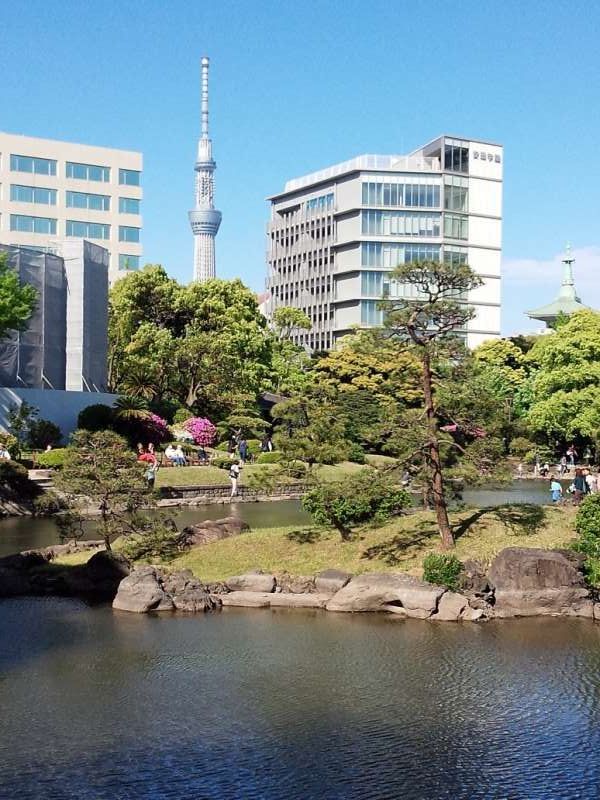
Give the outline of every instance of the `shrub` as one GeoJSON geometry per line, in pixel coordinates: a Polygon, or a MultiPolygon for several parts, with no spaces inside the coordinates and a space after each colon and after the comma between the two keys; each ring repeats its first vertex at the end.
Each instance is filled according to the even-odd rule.
{"type": "Polygon", "coordinates": [[[175,412],[173,416],[173,424],[178,426],[190,419],[193,416],[188,408],[178,408],[175,412]]]}
{"type": "Polygon", "coordinates": [[[67,508],[67,504],[63,498],[51,490],[47,490],[33,500],[33,507],[34,515],[39,516],[49,516],[57,513],[67,508]]]}
{"type": "Polygon", "coordinates": [[[119,550],[131,561],[146,561],[151,562],[157,559],[169,561],[179,554],[179,542],[180,536],[179,532],[168,527],[160,526],[140,534],[136,534],[126,538],[119,550]]]}
{"type": "Polygon", "coordinates": [[[348,460],[355,463],[360,464],[365,464],[365,454],[364,450],[360,444],[354,442],[349,445],[348,452],[348,460]]]}
{"type": "Polygon", "coordinates": [[[451,590],[456,590],[458,587],[458,578],[462,570],[462,565],[456,556],[434,553],[430,553],[425,558],[423,562],[423,579],[430,583],[446,587],[451,590]]]}
{"type": "Polygon", "coordinates": [[[510,444],[510,453],[515,456],[522,458],[530,451],[535,449],[535,444],[530,440],[524,437],[515,437],[510,444]]]}
{"type": "Polygon", "coordinates": [[[8,432],[0,431],[0,445],[6,449],[11,455],[15,455],[19,449],[19,444],[18,440],[15,436],[8,432]]]}
{"type": "Polygon", "coordinates": [[[184,421],[183,428],[191,434],[195,443],[201,446],[211,446],[216,438],[217,432],[216,428],[208,418],[196,417],[192,417],[184,421]]]}
{"type": "Polygon", "coordinates": [[[575,526],[576,530],[579,535],[579,539],[574,545],[574,549],[579,551],[592,558],[600,558],[600,495],[596,494],[585,497],[578,509],[576,517],[575,526]]]}
{"type": "Polygon", "coordinates": [[[234,459],[232,459],[228,456],[217,456],[212,458],[209,465],[222,469],[228,470],[233,462],[234,459]]]}
{"type": "Polygon", "coordinates": [[[257,457],[257,464],[273,464],[281,462],[281,453],[277,451],[271,451],[269,452],[260,453],[257,457]]]}
{"type": "Polygon", "coordinates": [[[53,450],[42,452],[37,458],[37,465],[43,468],[50,468],[61,469],[63,466],[68,452],[68,448],[58,448],[53,450]]]}
{"type": "Polygon", "coordinates": [[[34,498],[40,493],[40,489],[35,482],[29,480],[28,471],[25,467],[18,463],[13,461],[0,461],[0,496],[5,499],[16,500],[17,502],[34,498]]]}
{"type": "Polygon", "coordinates": [[[110,429],[114,422],[114,409],[104,404],[94,404],[82,409],[78,416],[77,428],[95,432],[110,429]]]}
{"type": "Polygon", "coordinates": [[[42,419],[35,419],[30,424],[28,434],[28,445],[33,449],[45,449],[48,445],[55,446],[60,442],[62,435],[60,428],[51,421],[42,419]]]}
{"type": "Polygon", "coordinates": [[[374,474],[372,469],[363,469],[355,475],[338,482],[327,483],[321,482],[306,492],[302,500],[303,508],[309,512],[317,524],[333,526],[338,530],[343,540],[349,540],[352,526],[369,521],[375,524],[380,524],[405,509],[410,503],[410,497],[407,492],[399,488],[386,476],[374,474]]]}

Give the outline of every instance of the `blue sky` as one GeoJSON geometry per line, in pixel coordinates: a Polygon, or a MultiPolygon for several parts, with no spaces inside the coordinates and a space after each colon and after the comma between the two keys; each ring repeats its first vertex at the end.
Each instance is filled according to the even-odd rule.
{"type": "Polygon", "coordinates": [[[310,2],[151,2],[29,2],[3,8],[0,56],[0,130],[140,150],[144,153],[144,259],[162,263],[173,276],[188,281],[192,268],[192,239],[186,215],[193,201],[193,165],[199,128],[199,58],[204,54],[211,56],[211,132],[218,166],[216,200],[224,218],[217,242],[217,270],[222,277],[240,277],[257,291],[264,287],[265,224],[269,213],[264,197],[281,189],[286,179],[364,153],[404,153],[444,132],[501,142],[505,145],[504,248],[505,269],[503,326],[506,333],[532,327],[521,310],[553,299],[560,280],[558,255],[568,239],[577,255],[576,278],[585,302],[600,307],[600,194],[599,190],[600,98],[600,6],[593,2],[482,1],[310,2]]]}

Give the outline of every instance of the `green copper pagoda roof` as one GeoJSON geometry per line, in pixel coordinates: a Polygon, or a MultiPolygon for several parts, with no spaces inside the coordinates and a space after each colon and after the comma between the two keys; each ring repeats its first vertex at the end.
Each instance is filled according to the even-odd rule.
{"type": "Polygon", "coordinates": [[[588,308],[581,301],[577,294],[574,282],[572,265],[575,260],[572,256],[570,245],[567,245],[566,252],[566,257],[561,261],[564,265],[563,278],[558,296],[554,301],[537,309],[525,312],[528,317],[548,323],[552,323],[562,314],[569,315],[575,312],[588,308]]]}

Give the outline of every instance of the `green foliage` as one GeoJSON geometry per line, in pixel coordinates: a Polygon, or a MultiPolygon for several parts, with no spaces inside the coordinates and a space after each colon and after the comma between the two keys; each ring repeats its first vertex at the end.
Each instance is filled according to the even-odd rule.
{"type": "MultiPolygon", "coordinates": [[[[227,437],[227,439],[233,434],[238,440],[243,437],[249,441],[253,441],[252,436],[257,441],[256,437],[261,437],[271,428],[270,424],[261,417],[258,412],[253,409],[247,408],[244,408],[235,410],[226,417],[226,419],[217,426],[222,436],[227,437]]],[[[227,441],[224,443],[227,447],[227,441]]]]}
{"type": "Polygon", "coordinates": [[[425,558],[423,562],[423,579],[428,582],[436,585],[443,586],[450,590],[455,591],[458,587],[458,582],[459,576],[462,570],[462,563],[453,555],[447,555],[435,553],[430,553],[425,558]]]}
{"type": "Polygon", "coordinates": [[[351,527],[364,523],[381,524],[392,516],[401,513],[410,503],[410,498],[407,492],[399,488],[388,478],[380,474],[374,474],[372,469],[365,469],[342,481],[331,483],[319,482],[305,494],[302,500],[303,508],[310,513],[317,524],[335,527],[345,541],[351,538],[351,527]]]}
{"type": "Polygon", "coordinates": [[[68,448],[59,448],[40,453],[37,458],[37,466],[44,468],[48,468],[61,469],[64,465],[68,452],[68,448]]]}
{"type": "Polygon", "coordinates": [[[21,285],[18,273],[8,265],[8,253],[0,252],[0,339],[4,339],[11,331],[23,331],[27,326],[29,320],[37,305],[37,292],[33,286],[26,284],[21,285]]]}
{"type": "Polygon", "coordinates": [[[0,431],[0,446],[4,447],[12,455],[16,455],[18,451],[19,447],[19,443],[16,437],[12,434],[8,432],[4,431],[0,431]]]}
{"type": "Polygon", "coordinates": [[[165,524],[152,524],[147,526],[147,530],[129,536],[124,542],[120,551],[131,561],[143,561],[151,563],[157,560],[168,562],[180,554],[180,533],[167,520],[165,524]]]}
{"type": "Polygon", "coordinates": [[[348,443],[345,439],[345,427],[344,420],[340,419],[339,410],[333,403],[321,394],[314,396],[307,394],[276,404],[272,410],[272,416],[278,424],[278,432],[274,438],[276,446],[281,453],[282,462],[302,461],[309,466],[316,464],[334,464],[347,459],[348,443]]]}
{"type": "Polygon", "coordinates": [[[78,417],[77,428],[93,432],[101,431],[111,429],[114,423],[114,410],[110,406],[103,404],[93,404],[86,407],[79,413],[78,417]]]}
{"type": "Polygon", "coordinates": [[[586,496],[580,505],[577,512],[575,526],[579,539],[574,546],[575,549],[583,553],[589,557],[600,559],[600,494],[595,494],[586,496]]]}
{"type": "Polygon", "coordinates": [[[280,307],[275,309],[272,318],[275,329],[280,338],[289,339],[293,332],[304,330],[308,331],[313,327],[310,318],[300,309],[292,307],[280,307]]]}
{"type": "Polygon", "coordinates": [[[348,448],[348,460],[358,464],[365,464],[365,452],[363,448],[356,442],[351,442],[348,448]]]}
{"type": "Polygon", "coordinates": [[[515,456],[522,458],[526,456],[531,451],[535,451],[535,444],[530,440],[524,437],[517,437],[512,440],[510,446],[510,453],[515,456]]]}
{"type": "Polygon", "coordinates": [[[24,401],[19,405],[13,406],[9,412],[7,418],[9,433],[14,437],[16,444],[10,454],[15,458],[19,458],[22,450],[26,444],[29,436],[29,432],[38,415],[38,410],[24,401]]]}
{"type": "Polygon", "coordinates": [[[67,507],[65,500],[60,496],[51,490],[47,490],[34,499],[33,504],[33,512],[35,516],[50,516],[58,513],[67,507]]]}
{"type": "Polygon", "coordinates": [[[257,464],[275,464],[281,462],[281,454],[277,451],[271,451],[269,452],[261,452],[257,457],[257,464]]]}
{"type": "Polygon", "coordinates": [[[55,446],[60,442],[62,435],[60,428],[51,421],[42,419],[35,419],[30,422],[27,441],[28,445],[31,449],[45,449],[48,445],[55,446]]]}
{"type": "Polygon", "coordinates": [[[40,490],[36,483],[28,479],[28,470],[20,464],[13,461],[0,461],[0,499],[16,502],[30,502],[40,494],[40,490]]]}
{"type": "Polygon", "coordinates": [[[211,459],[210,464],[215,467],[226,470],[230,468],[235,459],[233,459],[227,455],[221,456],[216,456],[211,459]]]}
{"type": "Polygon", "coordinates": [[[173,419],[173,425],[180,425],[184,422],[188,420],[192,415],[189,408],[178,408],[175,412],[173,419]]]}

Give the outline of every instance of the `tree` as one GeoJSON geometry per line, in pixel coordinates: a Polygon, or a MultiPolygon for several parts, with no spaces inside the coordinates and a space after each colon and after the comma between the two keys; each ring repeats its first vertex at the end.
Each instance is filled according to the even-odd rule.
{"type": "MultiPolygon", "coordinates": [[[[111,431],[92,432],[81,430],[74,433],[71,444],[67,451],[63,467],[55,478],[56,488],[67,495],[72,511],[71,516],[67,518],[70,530],[81,526],[81,514],[78,510],[80,498],[97,505],[100,513],[100,523],[99,528],[107,550],[111,550],[111,543],[120,536],[134,534],[139,535],[151,529],[153,522],[142,511],[152,508],[155,504],[143,474],[144,467],[137,462],[136,457],[123,438],[111,431]]],[[[162,519],[155,524],[162,525],[162,519]]]]}
{"type": "Polygon", "coordinates": [[[29,446],[33,449],[46,449],[49,445],[53,447],[57,445],[60,441],[62,436],[59,426],[48,420],[42,419],[35,419],[30,422],[27,441],[29,446]]]}
{"type": "Polygon", "coordinates": [[[270,383],[269,387],[275,392],[283,394],[292,394],[303,390],[309,385],[311,377],[309,370],[310,358],[305,349],[293,342],[291,338],[293,333],[300,330],[309,330],[313,327],[311,321],[307,315],[299,309],[291,307],[278,307],[273,314],[273,326],[275,337],[272,347],[270,383]]]}
{"type": "Polygon", "coordinates": [[[400,513],[410,505],[410,497],[407,492],[396,486],[390,477],[377,473],[372,469],[367,468],[341,481],[329,483],[319,482],[305,493],[302,499],[303,508],[310,513],[317,524],[326,525],[336,528],[345,542],[351,539],[353,526],[366,522],[381,524],[392,516],[400,513]]]}
{"type": "Polygon", "coordinates": [[[293,307],[280,307],[274,310],[272,317],[274,328],[279,338],[283,340],[289,340],[293,332],[301,330],[309,331],[313,327],[310,318],[300,309],[293,307]]]}
{"type": "Polygon", "coordinates": [[[8,428],[9,433],[13,436],[16,441],[16,446],[12,454],[15,459],[19,458],[22,450],[26,445],[28,440],[30,428],[35,422],[39,414],[38,409],[32,406],[23,400],[20,405],[16,405],[12,407],[7,416],[8,428]]]}
{"type": "Polygon", "coordinates": [[[7,252],[0,252],[0,339],[4,339],[11,331],[21,331],[25,329],[30,318],[36,307],[37,301],[37,293],[34,287],[26,284],[21,285],[18,273],[9,265],[7,252]]]}
{"type": "Polygon", "coordinates": [[[384,326],[390,336],[406,345],[420,361],[425,423],[423,450],[426,461],[428,486],[436,517],[443,548],[450,548],[455,544],[448,516],[440,448],[440,428],[434,391],[434,371],[436,362],[443,358],[453,357],[465,350],[456,333],[465,330],[468,322],[475,317],[475,311],[466,301],[470,292],[482,285],[482,279],[475,275],[468,265],[431,261],[422,261],[401,265],[392,272],[392,281],[397,285],[409,285],[418,291],[416,298],[389,297],[381,303],[384,310],[384,326]]]}
{"type": "Polygon", "coordinates": [[[571,315],[566,323],[552,333],[539,338],[526,356],[526,360],[532,371],[532,398],[527,420],[534,432],[545,434],[552,442],[578,439],[597,442],[600,429],[600,314],[590,310],[583,310],[571,315]]]}

